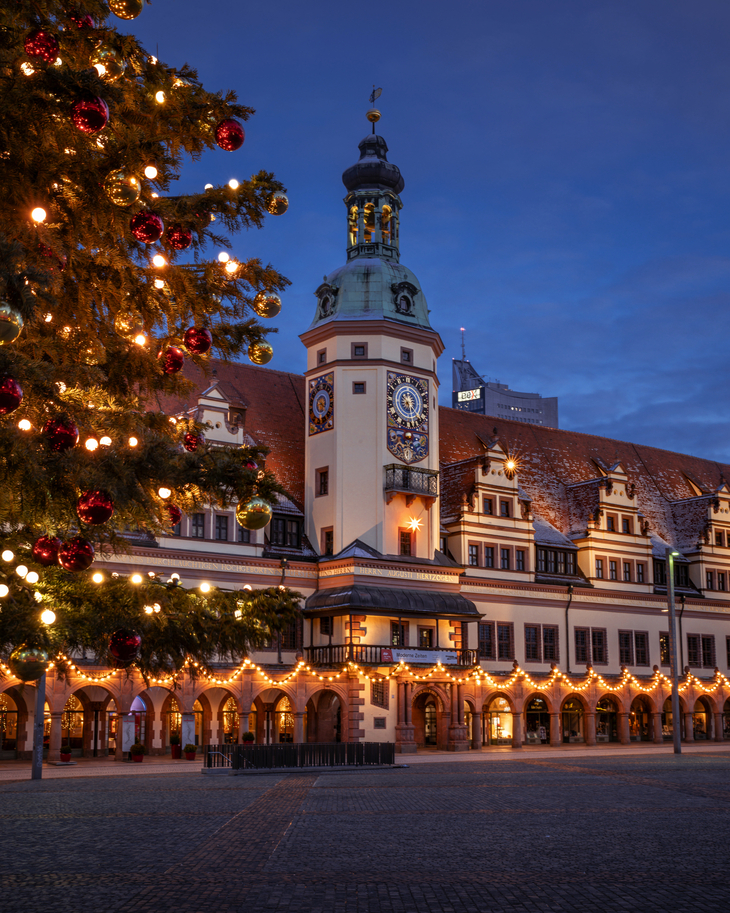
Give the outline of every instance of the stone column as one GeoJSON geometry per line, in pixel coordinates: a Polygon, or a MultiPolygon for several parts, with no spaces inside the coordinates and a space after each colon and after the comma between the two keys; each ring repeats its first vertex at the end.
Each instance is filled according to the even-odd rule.
{"type": "Polygon", "coordinates": [[[397,723],[401,724],[405,723],[405,684],[401,682],[397,682],[397,723]]]}
{"type": "Polygon", "coordinates": [[[482,712],[472,712],[472,749],[482,749],[482,712]]]}
{"type": "Polygon", "coordinates": [[[517,712],[512,712],[513,724],[512,750],[523,748],[522,747],[522,714],[517,712]]]}
{"type": "Polygon", "coordinates": [[[49,763],[60,761],[60,750],[62,742],[62,723],[63,711],[53,711],[51,714],[51,723],[49,747],[47,759],[49,763]]]}
{"type": "Polygon", "coordinates": [[[719,712],[715,712],[713,715],[714,719],[714,741],[720,742],[723,741],[723,714],[719,712]]]}
{"type": "Polygon", "coordinates": [[[465,725],[464,700],[463,694],[464,690],[464,684],[457,684],[457,701],[458,721],[459,725],[465,725]]]}
{"type": "Polygon", "coordinates": [[[305,712],[294,712],[293,716],[294,718],[294,726],[293,739],[294,743],[299,743],[304,742],[304,722],[305,712]]]}
{"type": "Polygon", "coordinates": [[[584,735],[586,744],[591,746],[596,744],[596,727],[595,712],[587,711],[584,715],[584,724],[585,730],[584,735]]]}
{"type": "Polygon", "coordinates": [[[651,714],[653,733],[653,743],[662,743],[663,741],[662,727],[661,716],[662,716],[661,712],[655,712],[651,714]]]}
{"type": "Polygon", "coordinates": [[[685,730],[684,735],[684,741],[689,742],[694,742],[693,721],[693,714],[690,712],[685,712],[684,715],[685,730]]]}
{"type": "Polygon", "coordinates": [[[450,723],[448,731],[448,742],[447,749],[450,751],[463,751],[468,750],[469,746],[466,737],[466,728],[463,723],[463,711],[462,688],[452,681],[451,686],[451,706],[450,723]]]}
{"type": "Polygon", "coordinates": [[[629,721],[627,712],[618,712],[618,730],[619,742],[622,744],[630,744],[629,721]]]}
{"type": "Polygon", "coordinates": [[[549,743],[551,747],[556,747],[562,744],[562,725],[561,714],[553,712],[550,715],[550,734],[549,743]]]}
{"type": "Polygon", "coordinates": [[[395,752],[400,753],[417,753],[417,748],[414,735],[415,729],[411,721],[411,684],[407,682],[398,682],[398,721],[395,727],[396,731],[395,752]]]}
{"type": "Polygon", "coordinates": [[[412,695],[413,685],[408,682],[404,682],[404,712],[405,718],[404,722],[408,725],[412,725],[412,695]]]}

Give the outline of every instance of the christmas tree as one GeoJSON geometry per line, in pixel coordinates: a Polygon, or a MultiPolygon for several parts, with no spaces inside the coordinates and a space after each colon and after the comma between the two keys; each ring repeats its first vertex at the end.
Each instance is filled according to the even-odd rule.
{"type": "Polygon", "coordinates": [[[209,447],[200,424],[172,419],[159,408],[163,399],[190,392],[181,369],[188,358],[203,369],[211,354],[231,360],[245,352],[258,365],[270,360],[272,350],[258,317],[276,317],[287,280],[262,262],[205,257],[211,246],[229,246],[228,232],[261,227],[267,214],[281,215],[288,207],[283,186],[268,172],[189,196],[170,193],[184,161],[214,147],[234,154],[244,142],[243,124],[253,112],[233,95],[205,91],[192,68],[170,69],[113,26],[142,14],[145,0],[86,0],[73,6],[56,0],[20,0],[2,5],[0,124],[0,421],[0,651],[17,677],[33,681],[53,661],[63,674],[67,656],[90,655],[100,662],[133,663],[147,676],[178,671],[187,664],[204,671],[215,658],[236,660],[296,617],[297,595],[281,588],[235,592],[187,590],[175,578],[119,577],[93,568],[94,557],[129,548],[129,531],[159,535],[179,521],[182,512],[210,504],[224,508],[236,504],[239,523],[258,530],[268,522],[278,486],[257,448],[209,447]]]}

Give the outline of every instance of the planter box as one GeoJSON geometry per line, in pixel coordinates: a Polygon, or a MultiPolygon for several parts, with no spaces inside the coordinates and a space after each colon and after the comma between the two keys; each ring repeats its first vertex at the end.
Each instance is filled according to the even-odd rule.
{"type": "Polygon", "coordinates": [[[195,761],[196,757],[196,752],[185,752],[185,759],[188,761],[195,761]]]}
{"type": "Polygon", "coordinates": [[[132,761],[137,763],[141,763],[143,761],[144,755],[139,754],[141,755],[131,755],[132,761]]]}
{"type": "Polygon", "coordinates": [[[60,761],[65,763],[69,763],[71,760],[71,754],[62,752],[60,754],[60,761]]]}
{"type": "Polygon", "coordinates": [[[170,745],[171,753],[171,759],[181,759],[182,749],[180,745],[170,745]]]}

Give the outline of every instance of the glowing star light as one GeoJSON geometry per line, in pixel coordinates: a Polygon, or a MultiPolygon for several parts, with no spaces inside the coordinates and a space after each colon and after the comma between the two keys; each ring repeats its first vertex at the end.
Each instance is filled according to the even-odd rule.
{"type": "Polygon", "coordinates": [[[411,517],[407,524],[408,529],[413,532],[416,532],[420,530],[422,522],[421,519],[411,517]]]}

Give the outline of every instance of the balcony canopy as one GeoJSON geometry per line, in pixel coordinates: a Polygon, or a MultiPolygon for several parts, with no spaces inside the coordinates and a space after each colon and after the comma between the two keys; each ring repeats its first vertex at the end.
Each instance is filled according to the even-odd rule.
{"type": "Polygon", "coordinates": [[[473,603],[460,594],[435,591],[422,591],[403,588],[378,587],[359,584],[321,590],[307,598],[303,612],[308,615],[343,615],[352,613],[396,617],[446,617],[465,620],[478,620],[481,614],[473,603]]]}

